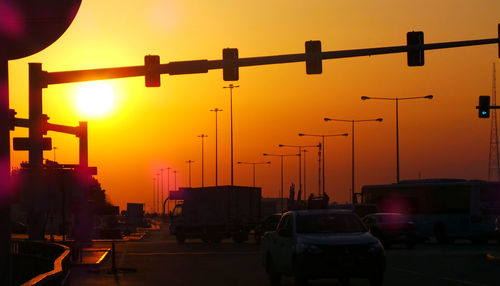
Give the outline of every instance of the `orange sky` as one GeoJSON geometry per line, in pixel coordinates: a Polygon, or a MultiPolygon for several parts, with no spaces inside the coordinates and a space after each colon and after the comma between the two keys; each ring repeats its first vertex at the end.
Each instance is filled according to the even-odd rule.
{"type": "MultiPolygon", "coordinates": [[[[476,108],[478,95],[491,95],[492,63],[497,62],[498,46],[484,46],[425,52],[425,67],[407,67],[405,54],[324,61],[322,75],[306,76],[304,63],[244,68],[240,68],[240,87],[233,92],[235,161],[265,161],[261,153],[296,152],[278,148],[278,144],[317,144],[317,138],[298,138],[297,133],[350,133],[350,124],[322,122],[324,116],[351,119],[383,117],[385,122],[358,125],[356,132],[356,192],[364,184],[392,183],[395,179],[395,124],[394,103],[378,101],[361,102],[360,96],[419,96],[433,94],[435,99],[400,103],[400,158],[402,179],[438,177],[487,178],[490,120],[478,120],[476,108]]],[[[83,0],[79,13],[66,33],[49,48],[33,56],[9,62],[11,105],[21,117],[27,117],[28,62],[41,62],[45,71],[57,71],[133,65],[141,65],[145,54],[159,54],[162,62],[202,59],[221,59],[223,47],[238,48],[241,57],[303,52],[306,40],[322,40],[323,51],[405,44],[407,31],[423,30],[426,43],[496,37],[500,2],[495,0],[392,1],[243,1],[159,1],[83,0]]],[[[98,178],[114,203],[124,207],[127,202],[151,202],[153,178],[159,168],[170,167],[178,171],[177,186],[187,186],[188,160],[193,160],[193,186],[201,186],[201,139],[196,136],[202,133],[210,135],[205,142],[205,185],[214,185],[215,117],[209,110],[217,107],[225,110],[219,114],[219,184],[230,184],[229,95],[221,70],[198,75],[162,76],[162,88],[145,88],[143,77],[107,81],[115,90],[115,107],[105,117],[85,118],[75,106],[79,83],[52,86],[44,90],[44,112],[50,116],[51,122],[76,126],[80,120],[89,120],[89,163],[99,169],[98,178]]],[[[334,200],[341,202],[348,200],[351,178],[351,138],[338,137],[327,140],[327,191],[334,200]]],[[[271,165],[257,166],[257,184],[262,186],[264,196],[278,196],[280,184],[279,158],[274,158],[271,165]]],[[[57,149],[57,162],[78,163],[78,140],[73,136],[49,132],[57,149]]],[[[317,163],[314,151],[308,154],[307,191],[317,191],[317,163]]],[[[235,166],[235,185],[252,185],[251,166],[235,166]]],[[[287,158],[285,165],[285,190],[293,182],[297,182],[297,158],[287,158]]],[[[15,168],[28,157],[26,152],[12,152],[12,164],[15,168]]],[[[18,129],[10,134],[14,137],[27,136],[27,130],[18,129]]],[[[44,157],[52,160],[53,151],[46,151],[44,157]]]]}

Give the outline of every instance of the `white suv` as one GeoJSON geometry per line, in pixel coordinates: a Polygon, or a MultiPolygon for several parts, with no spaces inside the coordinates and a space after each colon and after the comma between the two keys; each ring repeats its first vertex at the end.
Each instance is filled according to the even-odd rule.
{"type": "Polygon", "coordinates": [[[383,247],[379,240],[370,234],[357,215],[347,210],[305,210],[287,212],[282,217],[276,231],[266,233],[263,242],[263,262],[272,285],[279,285],[282,275],[294,276],[296,285],[305,285],[309,279],[322,278],[338,278],[341,284],[349,284],[349,277],[355,277],[368,278],[372,286],[382,286],[385,267],[385,255],[383,247]]]}

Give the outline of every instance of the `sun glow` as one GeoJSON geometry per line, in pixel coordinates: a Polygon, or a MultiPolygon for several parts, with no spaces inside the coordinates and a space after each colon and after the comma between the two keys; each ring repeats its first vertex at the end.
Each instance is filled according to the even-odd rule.
{"type": "Polygon", "coordinates": [[[79,109],[82,114],[92,116],[101,116],[106,114],[113,108],[114,100],[114,91],[112,87],[108,84],[103,82],[88,82],[82,84],[78,90],[77,95],[77,104],[79,109]]]}

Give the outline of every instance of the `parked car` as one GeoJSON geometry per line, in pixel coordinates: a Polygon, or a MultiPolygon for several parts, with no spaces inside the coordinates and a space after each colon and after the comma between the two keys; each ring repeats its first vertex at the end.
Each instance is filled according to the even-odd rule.
{"type": "Polygon", "coordinates": [[[276,228],[279,222],[281,217],[281,213],[276,213],[266,218],[262,223],[258,225],[255,229],[254,237],[257,244],[259,244],[260,243],[262,238],[266,232],[276,230],[276,228]]]}
{"type": "Polygon", "coordinates": [[[297,285],[305,285],[309,279],[330,278],[337,278],[343,285],[348,285],[350,277],[368,278],[372,286],[382,285],[385,269],[385,254],[383,246],[377,238],[371,235],[358,216],[349,210],[328,210],[311,210],[289,211],[282,216],[276,230],[265,234],[263,241],[263,263],[272,285],[279,285],[283,275],[293,276],[297,285]]]}
{"type": "Polygon", "coordinates": [[[390,247],[393,244],[404,244],[408,248],[413,248],[415,244],[419,241],[413,222],[406,215],[398,213],[375,213],[364,217],[363,221],[368,228],[370,232],[380,240],[386,248],[390,247]]]}

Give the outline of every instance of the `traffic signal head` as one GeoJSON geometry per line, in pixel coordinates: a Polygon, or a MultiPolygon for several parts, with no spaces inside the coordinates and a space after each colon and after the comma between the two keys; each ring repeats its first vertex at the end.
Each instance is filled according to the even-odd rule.
{"type": "Polygon", "coordinates": [[[478,111],[479,109],[479,115],[478,113],[479,118],[489,118],[490,116],[490,96],[479,96],[479,106],[477,106],[478,111]]]}
{"type": "Polygon", "coordinates": [[[239,80],[239,68],[237,63],[238,57],[238,49],[234,48],[225,48],[227,49],[223,49],[223,80],[226,81],[235,81],[239,80]]]}
{"type": "Polygon", "coordinates": [[[321,41],[308,41],[306,42],[305,43],[305,53],[306,69],[306,73],[309,74],[321,74],[322,72],[322,68],[321,45],[321,41]]]}
{"type": "Polygon", "coordinates": [[[159,69],[160,63],[160,59],[158,55],[146,55],[144,59],[145,63],[145,83],[146,87],[159,87],[161,86],[161,82],[159,69]]]}
{"type": "Polygon", "coordinates": [[[407,35],[407,44],[408,48],[410,48],[413,50],[407,52],[407,58],[408,66],[423,66],[424,64],[424,51],[423,47],[418,47],[424,44],[424,35],[422,31],[414,31],[412,32],[408,32],[407,35]]]}

